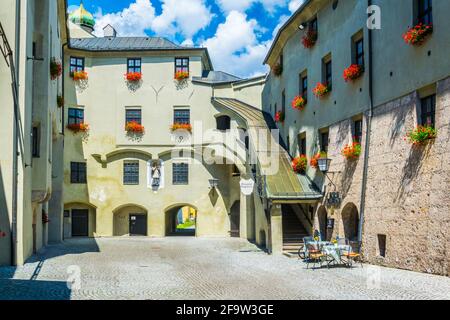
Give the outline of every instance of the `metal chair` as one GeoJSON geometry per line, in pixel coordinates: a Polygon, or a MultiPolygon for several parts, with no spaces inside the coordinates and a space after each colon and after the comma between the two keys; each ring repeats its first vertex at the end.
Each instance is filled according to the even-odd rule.
{"type": "Polygon", "coordinates": [[[303,238],[303,246],[300,247],[298,253],[300,259],[304,260],[307,258],[308,252],[306,245],[308,242],[312,242],[314,241],[313,237],[308,236],[303,238]]]}
{"type": "Polygon", "coordinates": [[[306,244],[306,247],[308,252],[308,256],[306,260],[307,264],[307,269],[309,269],[309,264],[313,262],[313,269],[318,262],[320,265],[320,267],[322,267],[323,261],[326,256],[326,255],[321,252],[314,243],[310,242],[306,244]]]}
{"type": "Polygon", "coordinates": [[[363,266],[361,255],[361,249],[362,243],[360,242],[352,242],[350,245],[350,251],[348,252],[344,252],[343,255],[347,260],[347,267],[351,267],[353,263],[358,261],[361,265],[362,268],[363,266]]]}

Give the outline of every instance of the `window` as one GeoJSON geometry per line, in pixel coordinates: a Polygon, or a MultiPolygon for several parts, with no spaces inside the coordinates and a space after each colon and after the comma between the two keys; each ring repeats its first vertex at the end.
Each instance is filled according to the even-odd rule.
{"type": "Polygon", "coordinates": [[[142,113],[140,109],[127,109],[126,112],[126,124],[130,123],[131,122],[135,122],[139,124],[142,124],[142,113]]]}
{"type": "Polygon", "coordinates": [[[355,41],[354,46],[355,44],[355,52],[354,63],[361,66],[364,66],[364,43],[363,39],[358,39],[360,40],[355,41]]]}
{"type": "Polygon", "coordinates": [[[332,85],[332,61],[330,60],[325,62],[324,63],[324,81],[329,87],[331,91],[332,85]]]}
{"type": "Polygon", "coordinates": [[[279,62],[282,68],[284,67],[284,58],[283,54],[281,54],[279,60],[279,62]]]}
{"type": "Polygon", "coordinates": [[[308,80],[307,75],[300,75],[300,94],[307,102],[308,90],[308,80]]]}
{"type": "Polygon", "coordinates": [[[303,134],[299,136],[299,151],[300,155],[307,155],[307,148],[306,134],[303,134]]]}
{"type": "Polygon", "coordinates": [[[133,72],[141,73],[141,58],[130,58],[128,59],[127,60],[127,73],[135,73],[133,72]]]}
{"type": "Polygon", "coordinates": [[[86,175],[86,163],[80,162],[71,162],[71,183],[74,184],[84,184],[87,182],[86,175]]]}
{"type": "Polygon", "coordinates": [[[32,157],[37,158],[41,157],[40,156],[40,127],[33,127],[32,130],[32,157]]]}
{"type": "Polygon", "coordinates": [[[379,256],[384,257],[386,256],[386,239],[387,239],[386,235],[377,234],[378,242],[378,246],[379,256]]]}
{"type": "Polygon", "coordinates": [[[231,121],[230,117],[226,116],[221,116],[216,118],[217,130],[226,131],[226,130],[230,130],[231,126],[231,121]]]}
{"type": "Polygon", "coordinates": [[[75,72],[84,71],[85,67],[85,59],[83,58],[75,57],[71,57],[70,60],[70,73],[72,74],[75,72]]]}
{"type": "Polygon", "coordinates": [[[436,99],[436,95],[432,95],[425,98],[421,99],[421,106],[420,121],[420,125],[426,126],[430,126],[435,127],[435,117],[436,99]]]}
{"type": "Polygon", "coordinates": [[[317,18],[315,18],[309,22],[309,29],[313,31],[316,31],[317,33],[318,29],[318,22],[317,18]]]}
{"type": "Polygon", "coordinates": [[[432,11],[432,0],[417,0],[418,9],[417,12],[417,19],[419,23],[430,24],[434,23],[433,22],[432,11]]]}
{"type": "Polygon", "coordinates": [[[282,95],[282,110],[281,110],[284,114],[286,111],[286,95],[285,90],[283,90],[282,95]]]}
{"type": "Polygon", "coordinates": [[[178,110],[174,110],[174,123],[177,124],[190,124],[190,110],[184,109],[176,109],[178,110]]]}
{"type": "Polygon", "coordinates": [[[68,124],[70,125],[75,124],[79,124],[84,123],[84,111],[83,109],[69,108],[68,113],[68,124]]]}
{"type": "Polygon", "coordinates": [[[354,142],[362,143],[362,137],[363,133],[362,130],[363,124],[362,120],[355,120],[354,122],[354,126],[353,130],[354,130],[353,134],[354,138],[354,142]]]}
{"type": "Polygon", "coordinates": [[[290,137],[291,136],[287,135],[287,143],[286,141],[287,145],[287,150],[290,155],[290,137]]]}
{"type": "Polygon", "coordinates": [[[328,153],[329,139],[329,133],[328,131],[324,131],[320,133],[320,145],[321,151],[328,153]]]}
{"type": "Polygon", "coordinates": [[[173,184],[176,185],[187,185],[189,181],[189,173],[188,164],[186,163],[174,163],[173,166],[173,184]]]}
{"type": "Polygon", "coordinates": [[[185,72],[189,73],[189,58],[175,58],[175,73],[180,72],[185,72]]]}
{"type": "Polygon", "coordinates": [[[123,181],[124,185],[139,185],[139,161],[126,161],[124,162],[123,181]]]}

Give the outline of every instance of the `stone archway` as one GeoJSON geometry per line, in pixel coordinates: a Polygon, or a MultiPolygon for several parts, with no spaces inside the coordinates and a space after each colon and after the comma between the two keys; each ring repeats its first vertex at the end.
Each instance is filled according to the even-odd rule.
{"type": "Polygon", "coordinates": [[[359,233],[359,213],[357,208],[355,204],[351,203],[348,203],[344,208],[342,211],[342,221],[344,229],[344,233],[345,237],[351,241],[358,241],[359,233]]]}
{"type": "Polygon", "coordinates": [[[197,220],[198,212],[197,208],[191,205],[187,204],[180,204],[171,206],[165,210],[165,236],[186,236],[195,237],[197,229],[197,220]]]}
{"type": "Polygon", "coordinates": [[[95,237],[97,230],[97,207],[93,205],[79,202],[73,203],[66,203],[64,206],[64,238],[81,237],[95,237]]]}
{"type": "Polygon", "coordinates": [[[238,200],[239,201],[235,201],[230,211],[230,233],[231,237],[236,237],[236,238],[240,237],[240,201],[238,200]]]}
{"type": "Polygon", "coordinates": [[[327,226],[328,214],[326,208],[323,206],[321,206],[318,211],[317,217],[318,217],[319,230],[321,235],[321,240],[326,241],[328,240],[329,236],[328,237],[327,226]]]}
{"type": "Polygon", "coordinates": [[[120,207],[113,211],[113,236],[148,236],[148,216],[147,209],[141,206],[134,204],[127,204],[120,207]]]}

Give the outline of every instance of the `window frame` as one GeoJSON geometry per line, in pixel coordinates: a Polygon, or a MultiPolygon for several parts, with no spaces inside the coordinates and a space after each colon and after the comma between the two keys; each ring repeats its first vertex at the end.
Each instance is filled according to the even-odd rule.
{"type": "Polygon", "coordinates": [[[127,73],[135,72],[142,73],[142,58],[127,58],[127,73]],[[136,62],[139,62],[139,66],[137,68],[136,66],[136,62]],[[133,62],[134,65],[132,66],[130,66],[130,62],[133,62]],[[136,69],[139,69],[139,71],[136,71],[136,69]],[[133,71],[129,71],[132,69],[133,69],[133,71]]]}
{"type": "Polygon", "coordinates": [[[329,147],[329,130],[323,130],[321,131],[320,132],[320,151],[323,152],[328,153],[329,147]],[[325,138],[326,136],[326,140],[325,138]]]}
{"type": "Polygon", "coordinates": [[[302,155],[306,155],[307,157],[307,141],[306,134],[300,134],[299,137],[298,148],[299,146],[299,154],[302,155]]]}
{"type": "Polygon", "coordinates": [[[172,184],[175,185],[189,185],[189,165],[188,163],[180,162],[176,162],[172,164],[172,184]]]}
{"type": "Polygon", "coordinates": [[[353,141],[361,144],[362,143],[363,133],[363,119],[355,119],[353,122],[353,141]]]}
{"type": "Polygon", "coordinates": [[[432,11],[433,7],[432,0],[416,0],[417,9],[416,22],[419,23],[429,24],[433,24],[433,13],[432,11]],[[424,10],[424,8],[426,4],[426,8],[424,10]]]}
{"type": "Polygon", "coordinates": [[[127,108],[125,111],[125,123],[126,125],[129,123],[134,121],[140,125],[142,125],[142,110],[138,108],[127,108]],[[134,116],[128,114],[134,112],[138,112],[139,114],[139,116],[134,116]]]}
{"type": "Polygon", "coordinates": [[[436,96],[437,95],[434,94],[430,95],[420,99],[420,103],[419,124],[423,126],[432,126],[434,129],[436,126],[436,96]],[[425,107],[428,107],[428,105],[424,105],[429,102],[428,101],[430,102],[430,110],[424,110],[425,107]],[[431,119],[431,123],[428,123],[428,121],[426,121],[429,116],[431,119]]]}
{"type": "Polygon", "coordinates": [[[40,141],[41,135],[40,130],[40,126],[33,126],[32,131],[32,157],[35,158],[40,158],[40,141]]]}
{"type": "Polygon", "coordinates": [[[332,64],[332,60],[330,59],[331,60],[324,61],[324,84],[325,84],[329,87],[330,91],[332,90],[333,82],[332,64]]]}
{"type": "Polygon", "coordinates": [[[140,164],[139,160],[125,160],[123,163],[123,185],[139,185],[140,183],[140,164]]]}
{"type": "Polygon", "coordinates": [[[85,59],[84,57],[70,56],[69,65],[69,71],[71,75],[75,72],[78,72],[85,71],[85,59]],[[75,59],[75,63],[72,63],[72,60],[75,59]],[[78,63],[81,62],[81,64],[78,63]]]}
{"type": "Polygon", "coordinates": [[[174,109],[173,120],[173,124],[190,124],[191,122],[191,120],[190,109],[174,109]],[[187,116],[182,117],[184,116],[177,115],[177,113],[183,112],[187,114],[187,116]],[[181,120],[181,121],[179,120],[180,118],[181,120]]]}
{"type": "Polygon", "coordinates": [[[307,103],[308,100],[308,78],[307,74],[304,73],[300,75],[300,95],[301,95],[307,103]]]}
{"type": "Polygon", "coordinates": [[[364,42],[364,38],[354,39],[354,63],[363,67],[364,69],[365,63],[365,57],[364,42]],[[359,52],[359,44],[361,44],[361,52],[359,52]],[[361,64],[360,62],[361,59],[361,64]]]}
{"type": "Polygon", "coordinates": [[[175,74],[178,72],[185,72],[190,73],[190,58],[188,57],[176,57],[174,61],[174,72],[175,74]],[[179,65],[176,63],[181,60],[181,64],[179,65]],[[187,65],[185,65],[185,63],[187,60],[187,65]]]}
{"type": "Polygon", "coordinates": [[[69,108],[68,111],[68,125],[77,124],[83,124],[85,119],[84,110],[85,109],[79,108],[69,108]],[[76,112],[75,116],[70,114],[74,111],[76,112]],[[83,115],[81,116],[80,117],[80,112],[83,115]],[[71,121],[72,120],[74,121],[71,121]]]}
{"type": "Polygon", "coordinates": [[[86,184],[87,182],[87,163],[85,162],[76,162],[72,161],[70,164],[70,178],[71,184],[86,184]]]}

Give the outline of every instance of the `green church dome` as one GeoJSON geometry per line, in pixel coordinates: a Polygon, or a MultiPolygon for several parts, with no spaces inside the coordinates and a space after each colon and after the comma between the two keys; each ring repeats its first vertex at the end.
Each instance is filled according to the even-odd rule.
{"type": "Polygon", "coordinates": [[[69,18],[70,21],[81,26],[84,26],[89,28],[94,29],[95,23],[95,21],[93,15],[87,11],[84,7],[82,3],[81,3],[78,9],[77,9],[70,13],[69,18]]]}

